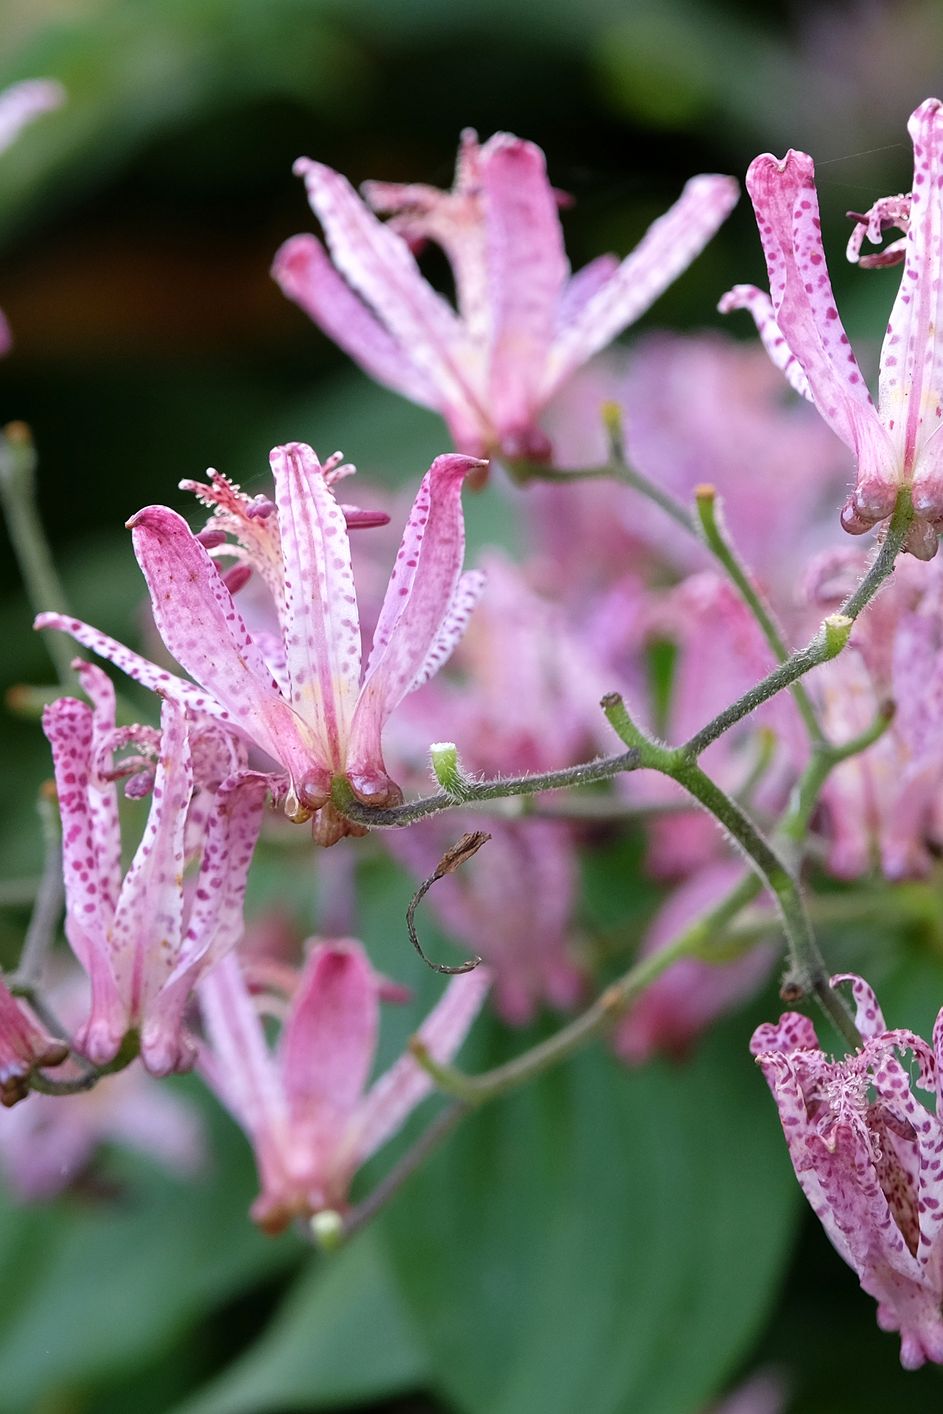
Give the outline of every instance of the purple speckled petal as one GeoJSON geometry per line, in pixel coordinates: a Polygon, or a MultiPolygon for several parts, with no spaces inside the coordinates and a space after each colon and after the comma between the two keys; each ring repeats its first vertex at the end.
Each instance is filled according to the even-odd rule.
{"type": "Polygon", "coordinates": [[[856,974],[847,973],[834,975],[830,979],[830,985],[834,988],[844,982],[850,983],[856,1010],[855,1017],[855,1024],[862,1037],[866,1039],[879,1035],[886,1031],[886,1022],[873,990],[867,982],[856,974]]]}
{"type": "Polygon", "coordinates": [[[380,738],[385,719],[410,689],[427,660],[452,606],[464,556],[464,523],[460,492],[465,477],[482,463],[456,454],[438,457],[423,480],[413,504],[377,624],[360,699],[354,712],[349,755],[351,766],[368,772],[382,762],[380,738]]]}
{"type": "Polygon", "coordinates": [[[640,317],[700,253],[736,204],[740,192],[737,184],[730,176],[702,175],[689,180],[679,200],[651,226],[636,249],[621,262],[608,281],[600,285],[591,298],[583,302],[568,325],[560,328],[550,351],[541,394],[546,399],[573,371],[612,341],[626,327],[640,317]]]}
{"type": "Polygon", "coordinates": [[[753,318],[762,343],[773,365],[783,373],[791,387],[808,401],[814,401],[811,389],[803,367],[790,348],[776,321],[769,295],[754,286],[741,284],[735,286],[722,297],[718,304],[718,311],[723,314],[742,309],[747,310],[753,318]]]}
{"type": "Polygon", "coordinates": [[[470,617],[481,598],[487,585],[487,576],[483,571],[473,570],[461,575],[446,616],[423,664],[408,690],[415,691],[434,676],[449,658],[464,634],[470,617]]]}
{"type": "MultiPolygon", "coordinates": [[[[116,907],[122,880],[121,842],[117,785],[103,782],[97,786],[90,783],[87,796],[97,854],[99,883],[108,905],[112,910],[116,907]]],[[[93,707],[93,754],[102,738],[115,731],[116,696],[113,685],[105,672],[86,660],[74,660],[73,667],[93,707]]]]}
{"type": "Polygon", "coordinates": [[[443,298],[424,280],[405,240],[375,217],[344,177],[321,164],[302,157],[295,164],[294,172],[304,178],[310,204],[321,222],[330,254],[338,270],[369,306],[424,379],[437,389],[439,404],[465,409],[471,421],[484,416],[468,377],[468,336],[459,319],[443,298]]]}
{"type": "Polygon", "coordinates": [[[891,512],[898,483],[897,457],[875,410],[836,308],[823,250],[813,162],[809,155],[791,149],[782,161],[766,153],[754,159],[747,176],[747,187],[753,203],[769,273],[772,314],[792,354],[803,368],[818,412],[858,458],[858,472],[855,505],[860,517],[876,520],[891,512]]]}
{"type": "Polygon", "coordinates": [[[144,1022],[142,1028],[142,1053],[148,1068],[158,1075],[179,1067],[180,1059],[189,1060],[190,1047],[182,1035],[183,1013],[195,985],[237,944],[244,930],[243,906],[248,872],[261,825],[267,790],[267,778],[255,772],[242,772],[224,781],[211,801],[199,873],[195,883],[186,927],[169,976],[153,970],[145,979],[144,1022]]]}
{"type": "Polygon", "coordinates": [[[323,332],[351,357],[374,379],[422,406],[436,407],[439,400],[436,388],[427,375],[410,361],[409,350],[404,350],[338,273],[320,242],[311,234],[300,234],[286,241],[276,255],[271,273],[284,294],[301,308],[323,332]]]}
{"type": "Polygon", "coordinates": [[[500,438],[526,435],[540,400],[545,357],[555,332],[557,309],[569,272],[555,194],[548,180],[544,155],[537,146],[506,133],[497,133],[482,147],[479,162],[491,315],[488,406],[500,438]]]}
{"type": "Polygon", "coordinates": [[[284,566],[285,599],[282,625],[293,708],[310,727],[324,761],[336,770],[344,769],[344,750],[360,685],[361,644],[358,609],[345,518],[311,448],[294,442],[275,449],[271,455],[284,566]]]}
{"type": "Polygon", "coordinates": [[[281,696],[212,559],[180,515],[166,507],[152,506],[137,513],[130,522],[137,558],[148,583],[156,625],[169,651],[224,710],[214,713],[228,721],[288,769],[295,781],[302,779],[311,761],[311,746],[295,713],[281,696]]]}
{"type": "Polygon", "coordinates": [[[92,1009],[79,1043],[92,1060],[110,1061],[117,1052],[129,1023],[127,1008],[116,984],[109,941],[115,913],[108,898],[110,879],[101,880],[93,814],[88,802],[90,761],[93,748],[93,709],[75,699],[64,697],[49,705],[43,713],[43,728],[52,749],[57,793],[62,827],[63,869],[66,898],[66,938],[92,984],[92,1009]],[[85,1048],[90,1039],[91,1051],[85,1048]]]}
{"type": "Polygon", "coordinates": [[[361,944],[347,940],[316,945],[306,963],[278,1047],[284,1087],[291,1115],[301,1126],[314,1115],[339,1138],[364,1093],[376,1049],[379,1025],[379,981],[361,944]]]}
{"type": "Polygon", "coordinates": [[[882,350],[880,390],[880,415],[899,449],[905,479],[913,475],[915,508],[933,517],[943,514],[943,450],[927,457],[924,449],[943,424],[943,348],[940,329],[943,318],[943,143],[943,105],[935,98],[922,103],[909,120],[908,129],[914,145],[914,176],[903,274],[882,350]]]}
{"type": "MultiPolygon", "coordinates": [[[[154,998],[165,985],[179,958],[183,927],[183,878],[185,866],[185,824],[193,786],[192,768],[185,713],[177,704],[165,699],[161,716],[161,744],[149,813],[143,835],[122,887],[111,935],[112,968],[131,1023],[143,1029],[154,998]]],[[[185,1063],[182,1042],[172,1056],[144,1051],[144,1064],[158,1075],[185,1063]]]]}

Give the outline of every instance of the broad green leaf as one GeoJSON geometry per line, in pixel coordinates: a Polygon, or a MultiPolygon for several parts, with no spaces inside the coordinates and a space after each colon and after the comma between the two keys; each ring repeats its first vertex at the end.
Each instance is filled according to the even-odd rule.
{"type": "Polygon", "coordinates": [[[262,1336],[207,1388],[178,1408],[174,1414],[264,1414],[285,1409],[330,1410],[420,1387],[427,1378],[426,1362],[374,1231],[367,1231],[334,1257],[311,1259],[262,1336]]]}
{"type": "Polygon", "coordinates": [[[74,1196],[50,1206],[14,1207],[5,1201],[0,1210],[0,1266],[6,1277],[8,1298],[0,1307],[0,1368],[3,1372],[2,1408],[12,1414],[34,1409],[41,1399],[66,1398],[69,1391],[125,1374],[155,1355],[208,1309],[295,1261],[298,1245],[289,1237],[276,1241],[261,1236],[247,1219],[247,1208],[254,1191],[254,1177],[243,1139],[221,1115],[209,1138],[211,1165],[199,1179],[171,1178],[129,1155],[116,1155],[108,1171],[119,1178],[114,1199],[74,1196]]]}
{"type": "Polygon", "coordinates": [[[397,1272],[428,1347],[436,1383],[467,1414],[619,1414],[682,1414],[699,1409],[741,1358],[776,1293],[790,1239],[797,1195],[775,1112],[749,1058],[742,1018],[711,1037],[691,1063],[681,1068],[657,1064],[629,1074],[598,1048],[530,1088],[481,1111],[413,1181],[391,1210],[384,1226],[397,1272]]]}

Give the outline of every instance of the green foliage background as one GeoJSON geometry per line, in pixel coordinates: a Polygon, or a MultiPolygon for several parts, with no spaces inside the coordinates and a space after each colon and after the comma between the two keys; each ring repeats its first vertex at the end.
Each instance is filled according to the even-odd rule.
{"type": "MultiPolygon", "coordinates": [[[[175,482],[215,464],[248,487],[265,480],[267,448],[291,437],[347,452],[367,481],[413,481],[446,442],[438,420],[369,385],[277,292],[266,271],[277,244],[310,220],[290,162],[307,151],[350,175],[448,182],[458,130],[511,128],[546,148],[554,181],[578,199],[565,221],[574,265],[607,248],[625,251],[696,170],[742,172],[756,151],[793,145],[817,154],[826,238],[841,243],[844,211],[909,184],[905,116],[938,85],[943,19],[934,3],[826,4],[809,16],[789,5],[603,0],[224,0],[6,0],[0,12],[0,84],[39,73],[62,79],[71,99],[0,161],[0,296],[18,343],[0,372],[0,419],[26,418],[40,447],[42,508],[78,612],[120,637],[137,632],[141,587],[121,523],[153,499],[184,506],[175,482]]],[[[255,1413],[354,1408],[489,1414],[692,1414],[758,1362],[780,1368],[800,1414],[930,1407],[940,1397],[937,1371],[902,1375],[893,1339],[875,1331],[872,1306],[799,1206],[773,1108],[745,1053],[752,1025],[777,1007],[773,993],[717,1029],[689,1063],[627,1074],[601,1050],[468,1122],[373,1229],[334,1259],[315,1258],[291,1237],[266,1242],[246,1222],[254,1175],[240,1134],[206,1105],[217,1148],[213,1167],[195,1187],[116,1152],[103,1160],[112,1198],[75,1193],[46,1208],[0,1208],[0,1414],[255,1413]]],[[[892,1024],[927,1027],[943,994],[939,938],[894,931],[826,939],[833,961],[870,969],[892,1024]]],[[[49,766],[36,723],[3,718],[2,879],[35,874],[40,842],[33,801],[49,766]]],[[[762,275],[748,204],[645,322],[695,327],[713,323],[716,298],[732,282],[762,275]]],[[[401,1042],[436,989],[408,951],[400,921],[410,885],[366,846],[361,931],[384,969],[417,986],[416,1005],[393,1021],[401,1042]]],[[[0,622],[7,682],[44,682],[49,673],[7,554],[0,562],[0,622]]],[[[615,856],[588,870],[589,907],[644,919],[653,903],[615,856]]],[[[852,338],[880,332],[894,273],[839,290],[852,338]]],[[[312,864],[303,851],[261,860],[257,897],[288,891],[303,917],[312,864]]],[[[473,547],[508,535],[506,506],[485,495],[468,506],[473,547]]],[[[484,1023],[470,1059],[485,1064],[526,1043],[484,1023]]],[[[0,956],[14,960],[26,915],[0,910],[0,956]]]]}

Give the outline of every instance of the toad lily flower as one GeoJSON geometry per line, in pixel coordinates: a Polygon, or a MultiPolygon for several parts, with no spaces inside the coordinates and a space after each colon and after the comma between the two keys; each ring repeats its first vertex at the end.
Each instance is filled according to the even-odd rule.
{"type": "Polygon", "coordinates": [[[738,187],[729,176],[703,175],[690,180],[677,203],[651,227],[636,250],[621,262],[611,254],[597,258],[571,278],[558,215],[559,199],[548,180],[543,152],[532,143],[498,132],[481,146],[474,131],[463,133],[454,188],[447,193],[425,185],[365,184],[366,206],[342,175],[305,157],[295,164],[323,230],[327,251],[313,235],[297,235],[277,252],[272,273],[283,291],[373,378],[445,418],[457,448],[471,455],[547,459],[551,447],[536,422],[545,405],[569,376],[642,314],[701,251],[737,202],[738,187]],[[457,311],[422,278],[411,248],[430,239],[441,247],[452,265],[457,295],[457,311]],[[386,225],[369,207],[394,218],[386,225]]]}
{"type": "Polygon", "coordinates": [[[199,686],[160,669],[85,624],[62,615],[41,614],[36,626],[63,629],[146,685],[202,714],[216,717],[280,763],[287,775],[285,811],[295,821],[315,817],[315,839],[325,845],[358,830],[340,817],[330,801],[334,782],[343,780],[361,803],[382,806],[398,802],[402,794],[387,774],[381,748],[382,727],[397,703],[431,676],[451,652],[482,589],[484,577],[474,572],[461,576],[465,533],[460,496],[463,478],[482,463],[455,454],[438,457],[423,480],[412,508],[374,635],[373,647],[362,680],[360,629],[345,518],[312,449],[302,444],[289,444],[272,451],[276,499],[260,508],[218,476],[200,494],[219,509],[218,527],[196,537],[176,511],[158,505],[143,509],[130,520],[137,557],[148,583],[156,625],[168,649],[199,686]],[[215,554],[232,553],[258,570],[272,594],[280,633],[251,636],[205,542],[215,554]],[[237,535],[236,546],[224,545],[226,531],[237,535]]]}
{"type": "MultiPolygon", "coordinates": [[[[906,547],[921,559],[933,558],[943,517],[943,401],[940,291],[943,278],[943,104],[930,98],[913,113],[907,126],[914,144],[915,173],[912,196],[884,199],[860,221],[875,241],[886,224],[907,226],[902,280],[883,345],[878,408],[872,402],[836,308],[822,246],[812,158],[791,149],[781,161],[766,153],[756,158],[748,171],[747,187],[754,206],[769,273],[770,296],[751,286],[737,286],[720,301],[722,312],[745,307],[752,313],[767,351],[795,389],[814,403],[824,420],[851,450],[857,461],[857,483],[842,512],[842,524],[852,533],[862,533],[891,514],[900,488],[909,487],[916,515],[906,547]]],[[[883,254],[891,259],[900,255],[897,243],[883,254]]],[[[851,254],[856,257],[861,236],[852,237],[851,254]]]]}
{"type": "MultiPolygon", "coordinates": [[[[366,1089],[378,1038],[379,1002],[387,986],[371,966],[361,945],[350,940],[315,945],[299,978],[275,1050],[270,1049],[260,1015],[235,956],[231,955],[200,985],[199,996],[207,1039],[198,1064],[206,1079],[245,1130],[255,1151],[262,1190],[250,1213],[267,1232],[278,1232],[294,1217],[310,1217],[324,1209],[344,1208],[354,1171],[400,1128],[409,1114],[432,1089],[431,1078],[410,1055],[404,1056],[366,1089]]],[[[453,1058],[482,1004],[490,979],[482,967],[454,979],[417,1034],[432,1058],[443,1065],[453,1058]]]]}
{"type": "Polygon", "coordinates": [[[901,1364],[912,1370],[928,1360],[943,1364],[943,1140],[941,1076],[943,1057],[943,1011],[936,1021],[933,1049],[908,1030],[888,1030],[871,988],[857,976],[833,977],[832,986],[847,980],[852,984],[862,1048],[841,1062],[831,1061],[819,1047],[812,1021],[796,1013],[784,1013],[777,1025],[761,1025],[750,1044],[776,1101],[796,1176],[834,1246],[859,1276],[862,1288],[878,1301],[877,1320],[883,1330],[901,1332],[901,1364]],[[896,1053],[909,1050],[918,1066],[917,1085],[936,1096],[936,1115],[929,1112],[913,1096],[910,1077],[896,1053]]]}
{"type": "Polygon", "coordinates": [[[235,772],[218,786],[205,824],[200,867],[191,891],[185,890],[186,830],[195,783],[186,712],[170,699],[163,703],[160,746],[148,819],[140,845],[123,880],[116,784],[108,779],[115,710],[114,688],[102,670],[85,663],[79,670],[93,705],[62,697],[45,709],[43,725],[52,749],[62,825],[67,940],[91,982],[91,1012],[75,1038],[75,1048],[98,1067],[113,1063],[128,1038],[136,1035],[145,1067],[156,1076],[189,1067],[195,1057],[183,1030],[183,1014],[197,980],[238,940],[243,929],[242,906],[248,868],[260,827],[267,786],[266,777],[247,771],[235,772]]]}

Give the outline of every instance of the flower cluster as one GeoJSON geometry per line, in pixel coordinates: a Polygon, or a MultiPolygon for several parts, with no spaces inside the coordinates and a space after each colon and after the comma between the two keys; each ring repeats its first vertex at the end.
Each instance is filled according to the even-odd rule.
{"type": "MultiPolygon", "coordinates": [[[[199,1163],[203,1142],[190,1112],[154,1100],[152,1079],[193,1068],[247,1133],[259,1173],[252,1217],[270,1233],[312,1218],[322,1238],[355,1229],[378,1199],[355,1200],[356,1173],[436,1087],[454,1096],[441,1126],[557,1060],[608,1023],[614,1054],[635,1066],[662,1052],[682,1062],[707,1026],[757,991],[774,970],[780,930],[789,948],[783,998],[816,998],[852,1048],[844,1062],[829,1059],[808,1018],[794,1011],[754,1032],[753,1049],[777,1102],[797,1177],[835,1245],[878,1301],[879,1323],[900,1332],[904,1365],[943,1360],[941,1253],[943,1129],[913,1096],[900,1053],[916,1058],[920,1085],[942,1097],[943,1018],[931,1047],[907,1030],[889,1031],[865,981],[827,977],[800,879],[924,878],[943,847],[943,569],[932,561],[943,519],[939,334],[943,250],[943,104],[929,99],[913,113],[914,189],[855,216],[848,256],[859,267],[903,265],[874,404],[842,326],[826,270],[811,157],[760,155],[747,173],[771,288],[735,285],[720,306],[752,313],[765,349],[716,333],[643,336],[631,351],[602,352],[692,262],[734,207],[739,189],[731,177],[699,175],[624,261],[605,254],[572,275],[543,152],[511,134],[463,134],[453,190],[371,181],[360,198],[341,175],[307,158],[296,163],[324,236],[294,236],[276,254],[275,280],[370,376],[443,416],[455,448],[436,457],[401,509],[361,509],[338,498],[353,466],[291,441],[271,451],[272,487],[249,494],[220,472],[180,483],[207,515],[199,529],[169,505],[147,505],[127,520],[156,631],[147,657],[67,612],[40,612],[36,627],[65,634],[153,694],[145,722],[102,668],[80,657],[72,665],[82,696],[58,696],[42,714],[55,772],[70,972],[36,951],[0,988],[0,1101],[19,1115],[2,1163],[19,1191],[52,1192],[56,1106],[70,1110],[61,1142],[69,1175],[84,1171],[100,1138],[119,1134],[181,1170],[199,1163]],[[374,1077],[382,1003],[409,999],[360,943],[362,860],[418,885],[402,921],[382,899],[391,934],[403,923],[419,954],[415,909],[427,892],[438,926],[475,961],[432,965],[453,976],[400,1058],[374,1077]],[[314,865],[319,916],[308,942],[264,947],[250,878],[260,853],[283,864],[289,839],[314,865]],[[496,1071],[466,1077],[452,1063],[489,991],[501,1021],[523,1028],[545,1007],[584,1015],[496,1071]],[[466,570],[463,487],[484,487],[490,456],[511,473],[490,492],[525,551],[484,550],[466,570]],[[442,248],[454,275],[455,307],[425,280],[419,262],[428,241],[442,248]],[[600,856],[619,880],[617,919],[591,878],[600,856]],[[844,498],[841,525],[856,535],[882,527],[867,556],[841,537],[833,506],[844,498]],[[383,526],[406,518],[398,550],[386,544],[383,526]],[[622,881],[637,864],[647,877],[641,890],[622,881]],[[854,1019],[835,984],[852,981],[854,1019]],[[865,256],[891,227],[905,236],[865,256]],[[777,368],[802,398],[784,401],[777,368]],[[471,831],[456,844],[455,810],[471,831]]],[[[0,143],[57,94],[28,84],[0,99],[0,143]]]]}

